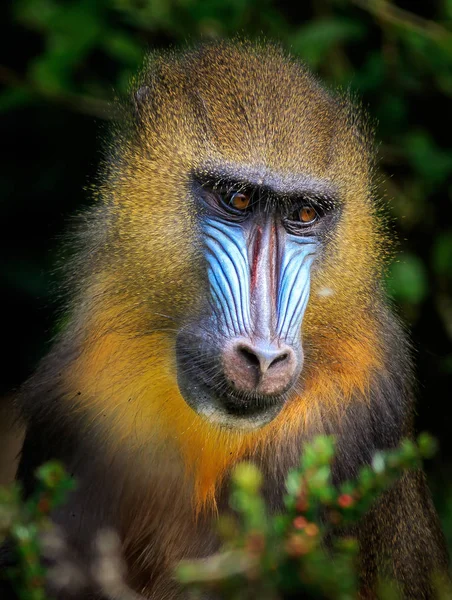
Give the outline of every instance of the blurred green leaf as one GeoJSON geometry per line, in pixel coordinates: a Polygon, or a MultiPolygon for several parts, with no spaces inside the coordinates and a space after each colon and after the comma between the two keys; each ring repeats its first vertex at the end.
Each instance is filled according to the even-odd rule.
{"type": "Polygon", "coordinates": [[[436,185],[440,184],[446,180],[452,173],[452,153],[449,151],[444,151],[438,147],[426,131],[417,130],[409,133],[404,140],[405,149],[408,157],[412,165],[426,181],[436,185]]]}
{"type": "Polygon", "coordinates": [[[434,241],[433,252],[433,265],[435,270],[438,274],[447,276],[452,279],[452,230],[438,234],[434,241]]]}
{"type": "Polygon", "coordinates": [[[419,304],[424,299],[428,292],[428,285],[425,267],[421,260],[416,255],[406,253],[401,256],[399,260],[391,265],[388,281],[388,289],[395,299],[401,302],[406,302],[414,304],[419,304]]]}
{"type": "Polygon", "coordinates": [[[0,95],[0,112],[6,112],[9,110],[27,105],[35,99],[34,95],[26,89],[17,87],[3,89],[0,95]]]}
{"type": "Polygon", "coordinates": [[[292,49],[298,54],[309,64],[314,67],[318,66],[325,58],[332,48],[337,44],[361,39],[365,34],[366,29],[362,23],[353,20],[336,18],[337,19],[324,19],[313,21],[300,27],[296,33],[291,37],[292,49]]]}
{"type": "Polygon", "coordinates": [[[144,49],[139,43],[129,36],[118,32],[112,32],[104,36],[103,41],[103,46],[108,53],[113,57],[118,59],[123,63],[130,64],[136,68],[140,65],[143,59],[144,49]]]}

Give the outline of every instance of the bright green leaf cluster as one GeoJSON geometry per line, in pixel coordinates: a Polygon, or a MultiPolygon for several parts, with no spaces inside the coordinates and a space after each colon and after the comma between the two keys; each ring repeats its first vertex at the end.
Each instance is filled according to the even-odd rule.
{"type": "MultiPolygon", "coordinates": [[[[437,448],[434,439],[423,433],[416,442],[405,440],[397,448],[377,453],[369,466],[363,467],[356,478],[337,487],[333,485],[331,468],[335,453],[334,437],[320,436],[304,447],[299,467],[289,472],[286,482],[285,510],[281,514],[273,515],[269,513],[261,494],[262,476],[256,466],[246,463],[237,466],[232,475],[232,489],[230,499],[231,513],[220,519],[219,534],[223,542],[220,552],[209,559],[181,563],[177,571],[178,579],[190,588],[195,595],[212,590],[222,598],[233,600],[264,598],[274,600],[288,595],[339,600],[350,600],[358,596],[357,556],[358,546],[356,539],[346,533],[369,509],[381,493],[391,487],[403,474],[404,470],[420,468],[422,459],[431,457],[437,448]]],[[[396,592],[389,582],[381,582],[385,599],[396,598],[396,592]]]]}

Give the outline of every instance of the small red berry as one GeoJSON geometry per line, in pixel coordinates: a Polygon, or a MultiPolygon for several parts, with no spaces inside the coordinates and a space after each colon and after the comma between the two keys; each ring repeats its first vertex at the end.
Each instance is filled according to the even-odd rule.
{"type": "Polygon", "coordinates": [[[319,529],[317,525],[313,523],[310,523],[306,525],[305,530],[306,535],[307,535],[310,537],[314,537],[319,533],[319,529]]]}
{"type": "Polygon", "coordinates": [[[299,516],[294,519],[293,524],[294,528],[300,530],[304,529],[308,523],[307,519],[305,517],[299,516]]]}
{"type": "Polygon", "coordinates": [[[338,499],[338,505],[343,508],[347,508],[351,507],[354,503],[354,501],[353,497],[349,494],[342,494],[338,499]]]}

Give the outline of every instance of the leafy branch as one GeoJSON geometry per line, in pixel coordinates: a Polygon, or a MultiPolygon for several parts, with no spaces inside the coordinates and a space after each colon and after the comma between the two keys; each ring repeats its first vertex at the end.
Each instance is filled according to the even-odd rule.
{"type": "MultiPolygon", "coordinates": [[[[357,540],[347,533],[368,510],[380,494],[392,486],[406,469],[419,469],[423,458],[431,457],[435,450],[435,443],[427,434],[419,436],[417,444],[405,439],[397,449],[376,453],[371,465],[363,467],[355,480],[346,482],[336,488],[332,483],[331,467],[335,451],[335,443],[332,437],[319,437],[305,447],[299,467],[289,473],[286,483],[285,513],[273,516],[269,515],[261,494],[262,476],[253,464],[241,464],[234,471],[230,505],[237,516],[228,515],[220,520],[219,531],[223,544],[219,553],[205,560],[182,562],[177,571],[178,579],[197,593],[210,589],[225,599],[263,598],[274,600],[288,595],[304,593],[311,597],[347,600],[358,597],[357,540]]],[[[393,593],[390,582],[383,582],[387,588],[386,599],[393,593]]]]}
{"type": "Polygon", "coordinates": [[[351,0],[352,3],[368,12],[382,21],[417,33],[434,41],[440,43],[446,42],[450,45],[452,42],[452,32],[438,23],[421,17],[413,13],[399,7],[385,0],[351,0]]]}
{"type": "Polygon", "coordinates": [[[114,118],[117,112],[113,104],[103,99],[90,96],[62,91],[55,92],[47,90],[22,78],[10,68],[0,64],[0,82],[9,88],[19,90],[31,96],[36,96],[61,106],[75,112],[87,115],[104,120],[110,120],[114,118]]]}
{"type": "MultiPolygon", "coordinates": [[[[258,468],[250,463],[238,464],[233,473],[230,500],[231,511],[219,519],[218,530],[222,543],[220,551],[206,559],[180,562],[175,573],[179,581],[193,595],[211,593],[225,600],[241,600],[258,598],[273,600],[293,595],[338,600],[350,600],[358,597],[357,540],[352,536],[353,527],[364,515],[382,492],[390,488],[407,469],[420,469],[422,460],[435,452],[436,444],[428,435],[422,434],[416,442],[404,440],[398,448],[376,453],[370,465],[363,467],[357,477],[338,486],[333,486],[331,468],[335,453],[335,442],[333,437],[320,436],[304,447],[299,467],[289,472],[286,482],[285,510],[280,514],[270,514],[261,492],[263,477],[258,468]]],[[[73,593],[86,589],[99,591],[106,600],[144,600],[141,596],[128,587],[126,580],[126,566],[122,557],[120,540],[114,532],[105,530],[96,536],[94,556],[89,566],[80,564],[67,545],[63,534],[51,523],[50,513],[65,501],[74,484],[59,463],[50,462],[37,469],[38,488],[31,498],[23,501],[19,484],[0,489],[0,543],[9,540],[12,544],[16,564],[7,571],[21,600],[47,600],[44,583],[49,580],[53,589],[73,593]],[[46,570],[43,565],[42,555],[52,565],[46,570]]],[[[382,599],[396,598],[391,582],[382,582],[382,599]]]]}

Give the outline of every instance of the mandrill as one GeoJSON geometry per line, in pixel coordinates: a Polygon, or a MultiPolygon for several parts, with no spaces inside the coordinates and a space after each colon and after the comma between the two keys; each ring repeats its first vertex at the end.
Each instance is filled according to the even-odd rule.
{"type": "MultiPolygon", "coordinates": [[[[191,50],[151,55],[111,140],[92,206],[77,237],[78,251],[68,268],[66,324],[49,354],[20,394],[19,403],[27,428],[18,474],[27,493],[33,489],[35,468],[48,459],[59,458],[79,483],[68,503],[53,514],[71,548],[89,566],[96,532],[107,527],[117,531],[128,570],[127,583],[146,598],[157,600],[185,597],[173,578],[173,568],[182,558],[207,556],[218,548],[211,514],[227,509],[228,473],[239,460],[253,461],[264,472],[266,501],[273,511],[282,510],[286,472],[298,463],[303,443],[316,434],[331,433],[338,439],[333,478],[337,483],[349,478],[379,450],[394,446],[412,431],[412,372],[406,336],[384,297],[381,280],[388,249],[388,235],[375,194],[374,159],[369,127],[348,99],[327,92],[303,66],[273,45],[238,41],[207,44],[191,50]]],[[[396,578],[404,598],[432,598],[431,574],[447,571],[447,554],[423,474],[407,473],[393,489],[386,493],[358,526],[362,596],[372,599],[378,576],[396,578]]],[[[71,598],[96,598],[96,592],[83,590],[71,598]]],[[[53,597],[68,598],[68,593],[55,591],[53,597]]]]}

